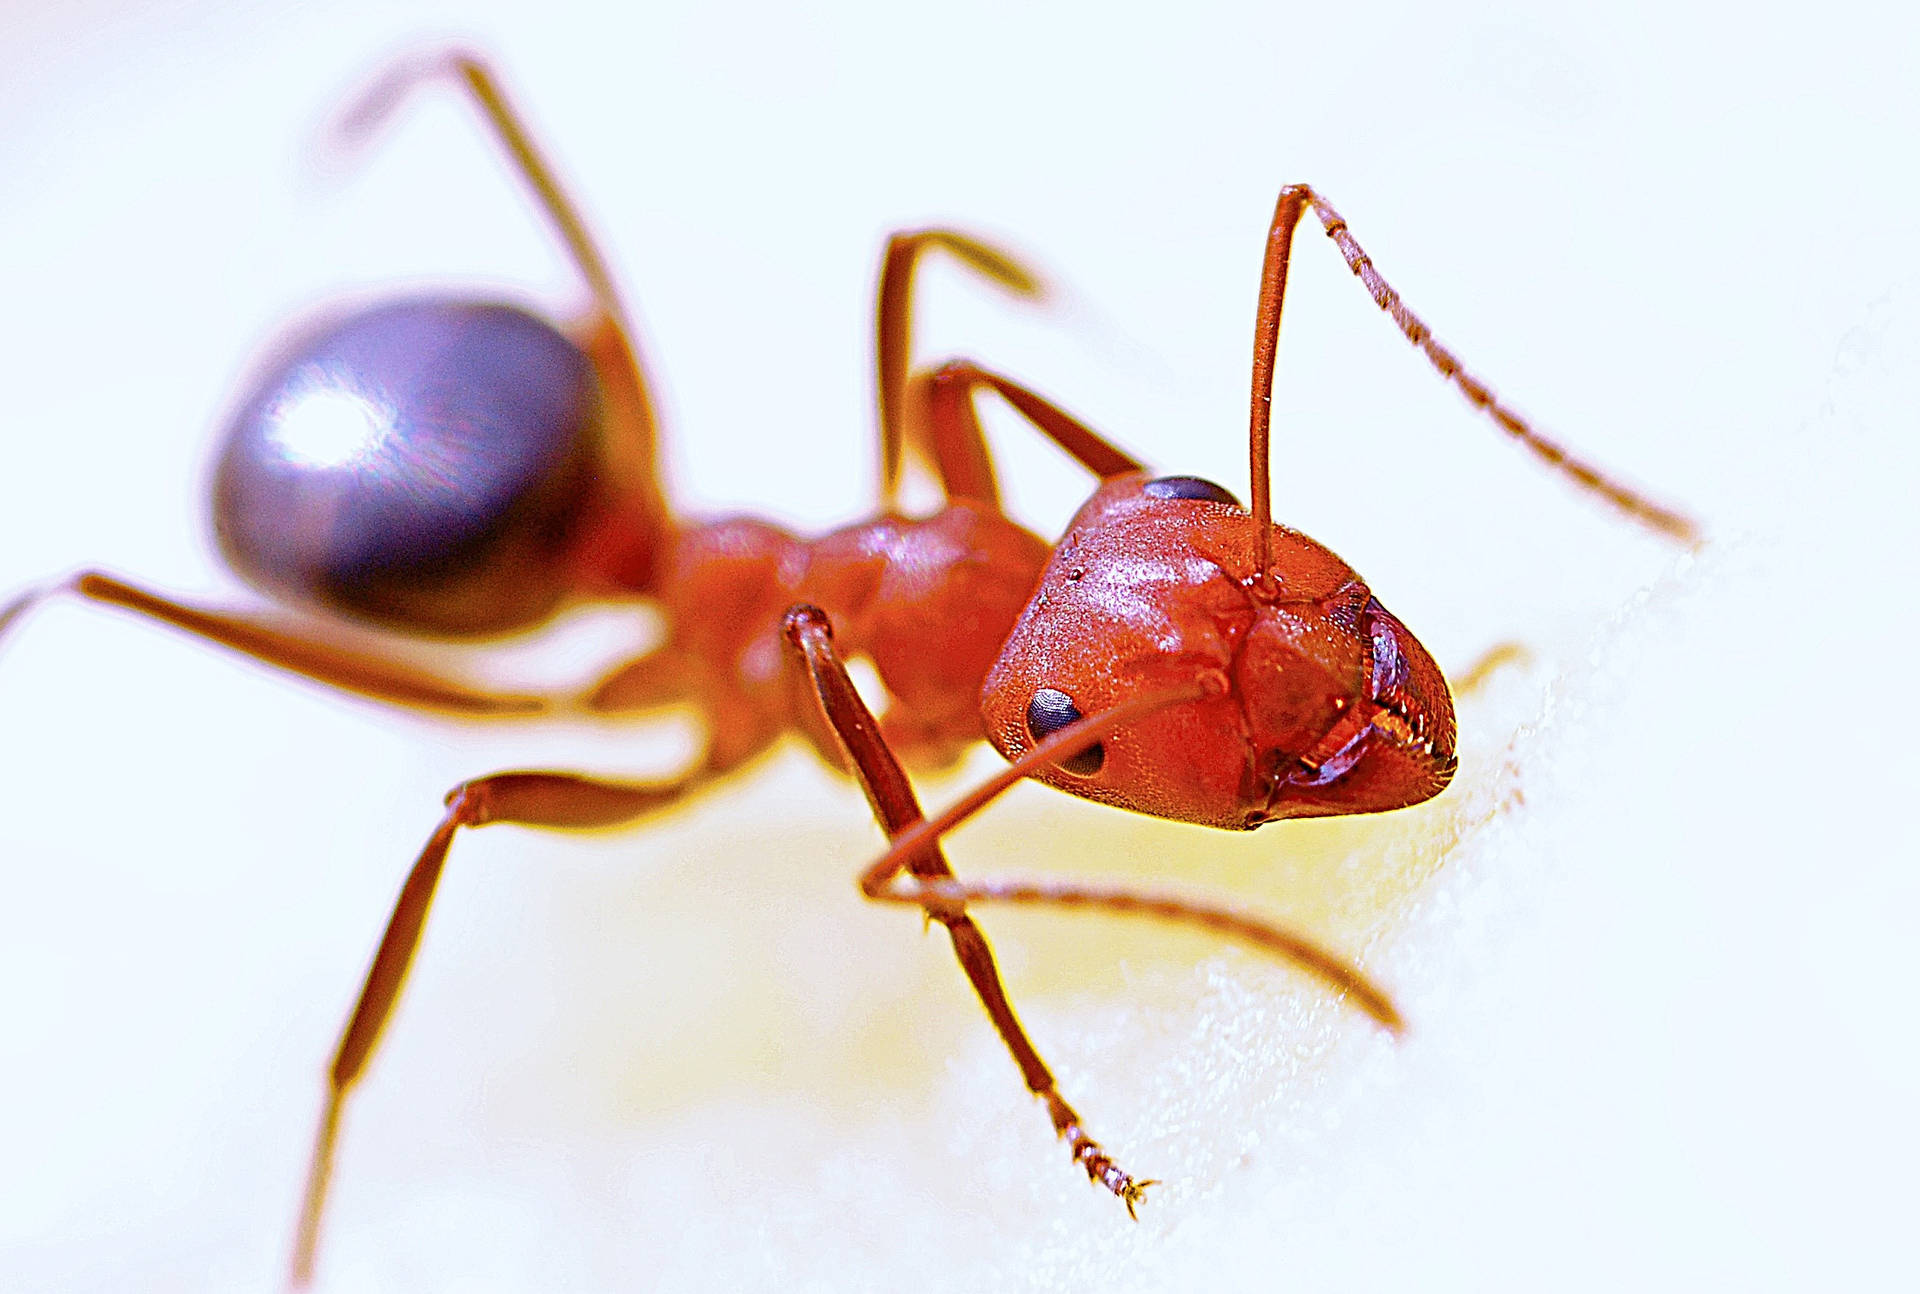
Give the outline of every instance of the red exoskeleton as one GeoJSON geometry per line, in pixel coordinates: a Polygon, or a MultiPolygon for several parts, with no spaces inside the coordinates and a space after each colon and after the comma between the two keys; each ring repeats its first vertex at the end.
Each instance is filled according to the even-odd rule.
{"type": "Polygon", "coordinates": [[[1688,544],[1693,524],[1568,455],[1468,375],[1381,279],[1336,212],[1308,186],[1282,189],[1267,240],[1252,367],[1249,506],[1204,479],[1156,475],[1027,386],[965,360],[916,369],[909,344],[914,270],[923,252],[941,250],[1013,294],[1033,295],[1038,282],[1002,251],[948,229],[896,234],[885,251],[875,315],[882,494],[874,517],[811,539],[756,518],[684,519],[668,505],[654,466],[654,418],[625,312],[600,252],[489,69],[469,54],[451,53],[393,67],[341,119],[347,141],[364,141],[421,82],[443,79],[466,93],[500,141],[587,285],[590,308],[563,328],[514,306],[433,294],[327,315],[282,344],[231,414],[213,484],[213,518],[222,552],[238,573],[287,605],[421,639],[493,638],[539,625],[570,603],[645,600],[663,613],[665,641],[577,691],[550,695],[496,693],[270,616],[202,609],[93,571],[24,595],[0,613],[0,630],[45,597],[66,592],[154,618],[292,673],[393,706],[454,715],[534,718],[564,710],[631,716],[690,702],[705,720],[704,751],[676,777],[646,783],[558,771],[510,771],[462,783],[408,874],[332,1064],[295,1245],[295,1280],[309,1278],[342,1111],[394,1008],[452,843],[462,830],[498,823],[561,829],[605,828],[657,815],[796,734],[859,780],[892,847],[859,877],[867,898],[917,908],[948,930],[957,958],[1024,1078],[1084,1172],[1134,1210],[1145,1188],[1091,1137],[1018,1022],[970,907],[994,902],[1094,909],[1204,927],[1298,965],[1390,1029],[1401,1023],[1389,997],[1342,957],[1255,915],[1190,897],[1051,881],[962,881],[943,857],[940,836],[1022,777],[1138,813],[1237,830],[1291,817],[1381,812],[1430,799],[1455,772],[1455,721],[1447,682],[1427,652],[1338,556],[1271,519],[1267,416],[1292,236],[1311,212],[1379,304],[1448,381],[1544,462],[1661,535],[1688,544]],[[973,402],[991,391],[1099,479],[1094,494],[1051,547],[1006,516],[973,402]],[[925,819],[902,765],[944,766],[984,737],[1011,763],[935,819],[925,819]],[[944,497],[930,515],[908,516],[896,504],[904,463],[926,466],[944,497]],[[846,671],[850,658],[868,659],[886,690],[884,715],[871,714],[846,671]]]}

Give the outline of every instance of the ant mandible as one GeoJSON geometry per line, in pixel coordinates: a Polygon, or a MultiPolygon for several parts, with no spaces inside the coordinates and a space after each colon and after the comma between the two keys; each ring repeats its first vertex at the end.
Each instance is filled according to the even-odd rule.
{"type": "Polygon", "coordinates": [[[666,640],[578,694],[520,695],[490,691],[267,618],[195,607],[91,570],[0,609],[0,632],[43,599],[65,592],[147,616],[307,678],[395,706],[462,716],[535,717],[565,709],[624,716],[691,702],[705,719],[705,750],[677,777],[635,782],[553,771],[504,772],[460,784],[406,879],[332,1063],[295,1241],[294,1281],[310,1280],[341,1113],[397,1001],[454,835],[493,822],[570,830],[633,824],[739,769],[791,731],[859,780],[891,846],[858,880],[866,898],[918,908],[947,929],[959,962],[1025,1080],[1084,1172],[1134,1210],[1145,1189],[1091,1138],[1017,1020],[969,904],[1012,903],[1101,910],[1196,926],[1243,941],[1308,971],[1390,1030],[1402,1025],[1391,999],[1345,959],[1260,917],[1188,897],[1053,881],[960,881],[944,859],[939,838],[1022,777],[1142,814],[1241,830],[1284,818],[1378,812],[1426,801],[1447,786],[1456,766],[1452,695],[1430,655],[1334,553],[1270,519],[1269,418],[1274,357],[1294,231],[1311,210],[1381,308],[1471,402],[1553,468],[1666,538],[1693,543],[1693,524],[1567,454],[1467,374],[1383,280],[1329,203],[1304,184],[1282,190],[1269,231],[1256,322],[1250,426],[1250,509],[1208,480],[1157,476],[1033,390],[965,360],[917,371],[909,365],[912,282],[922,253],[940,249],[1014,295],[1037,295],[1039,282],[1004,252],[950,229],[896,234],[886,247],[875,314],[882,495],[876,517],[808,541],[748,516],[698,522],[673,516],[654,468],[654,418],[624,310],[600,252],[489,67],[456,50],[391,67],[340,118],[342,140],[362,144],[422,82],[444,79],[464,92],[496,135],[589,289],[590,310],[564,330],[516,306],[430,294],[339,313],[287,341],[232,414],[213,480],[213,518],[222,553],[241,576],[288,604],[419,638],[493,638],[542,624],[567,602],[643,600],[664,612],[666,640]],[[1006,517],[973,402],[991,390],[1101,482],[1053,548],[1006,517]],[[901,762],[946,765],[984,736],[1011,763],[939,816],[925,819],[901,762]],[[896,495],[908,455],[930,467],[945,500],[930,517],[903,516],[896,495]],[[853,686],[844,660],[869,658],[889,700],[878,720],[853,686]]]}

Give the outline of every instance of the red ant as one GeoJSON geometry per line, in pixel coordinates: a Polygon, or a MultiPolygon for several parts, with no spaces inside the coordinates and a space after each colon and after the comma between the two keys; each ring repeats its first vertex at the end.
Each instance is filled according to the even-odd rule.
{"type": "Polygon", "coordinates": [[[1159,477],[1034,391],[965,360],[918,372],[909,365],[912,282],[921,254],[938,248],[1014,294],[1034,295],[1038,282],[1002,251],[939,228],[894,236],[883,259],[876,319],[882,486],[877,516],[810,541],[748,516],[696,523],[672,516],[654,470],[654,419],[620,299],[584,225],[485,63],[458,52],[389,69],[342,118],[342,137],[362,143],[421,82],[444,77],[464,91],[497,135],[587,284],[592,308],[564,331],[518,307],[434,294],[336,314],[285,343],[231,416],[213,484],[213,516],[222,551],[239,574],[285,602],[421,638],[493,638],[542,624],[566,602],[646,599],[665,613],[666,641],[577,695],[495,694],[264,618],[196,608],[93,571],[24,596],[0,613],[0,631],[41,599],[65,591],[157,619],[291,672],[395,706],[469,716],[534,716],[569,707],[609,716],[692,702],[706,719],[706,749],[679,777],[641,783],[550,771],[501,773],[462,783],[407,877],[333,1062],[295,1243],[294,1280],[309,1279],[342,1109],[397,1001],[454,835],[492,822],[581,830],[638,822],[735,771],[792,731],[860,781],[892,847],[859,877],[867,898],[915,907],[947,929],[960,963],[1027,1083],[1087,1176],[1134,1209],[1146,1188],[1093,1141],[1016,1019],[969,903],[1091,908],[1198,926],[1254,945],[1311,973],[1391,1030],[1402,1025],[1391,999],[1345,959],[1263,919],[1190,898],[1063,882],[961,882],[941,854],[940,837],[1022,777],[1143,814],[1242,830],[1283,818],[1379,812],[1426,801],[1447,786],[1456,766],[1453,699],[1432,657],[1336,555],[1271,519],[1268,467],[1271,378],[1293,233],[1310,210],[1381,307],[1467,399],[1554,468],[1660,534],[1690,544],[1694,525],[1569,456],[1467,375],[1379,275],[1330,204],[1305,185],[1281,191],[1267,242],[1255,337],[1250,432],[1251,508],[1198,477],[1159,477]],[[1053,548],[1006,517],[973,403],[991,390],[1097,477],[1101,484],[1053,548]],[[938,817],[925,819],[900,761],[945,765],[984,736],[1011,764],[938,817]],[[895,500],[908,454],[930,466],[946,500],[930,517],[904,517],[895,500]],[[846,672],[846,656],[870,658],[889,700],[876,720],[846,672]]]}

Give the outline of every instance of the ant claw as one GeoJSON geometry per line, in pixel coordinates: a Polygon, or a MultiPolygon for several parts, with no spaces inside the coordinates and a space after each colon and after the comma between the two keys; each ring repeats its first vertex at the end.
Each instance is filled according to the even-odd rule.
{"type": "Polygon", "coordinates": [[[1129,1182],[1119,1193],[1131,1220],[1138,1222],[1138,1216],[1136,1206],[1143,1201],[1147,1188],[1161,1184],[1157,1178],[1136,1182],[1129,1182]]]}

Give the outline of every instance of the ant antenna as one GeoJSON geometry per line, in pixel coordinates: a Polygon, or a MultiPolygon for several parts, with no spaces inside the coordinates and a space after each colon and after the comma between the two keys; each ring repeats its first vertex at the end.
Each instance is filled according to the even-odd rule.
{"type": "Polygon", "coordinates": [[[1343,217],[1309,185],[1289,185],[1279,194],[1267,243],[1256,322],[1250,422],[1251,510],[1256,529],[1257,589],[1269,597],[1275,588],[1271,570],[1270,436],[1272,380],[1293,233],[1309,205],[1351,269],[1411,344],[1420,349],[1439,374],[1459,389],[1468,401],[1550,467],[1656,533],[1689,547],[1699,542],[1699,529],[1689,517],[1657,503],[1574,456],[1502,403],[1486,384],[1464,371],[1456,357],[1434,339],[1431,329],[1407,307],[1352,236],[1343,217]]]}
{"type": "Polygon", "coordinates": [[[1256,319],[1250,412],[1250,507],[1255,528],[1256,592],[1271,597],[1277,588],[1272,569],[1270,474],[1270,433],[1273,375],[1293,235],[1302,212],[1302,188],[1291,185],[1280,193],[1271,225],[1264,260],[1256,319]]]}

